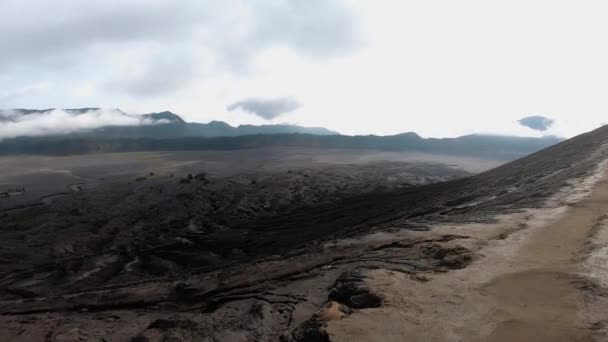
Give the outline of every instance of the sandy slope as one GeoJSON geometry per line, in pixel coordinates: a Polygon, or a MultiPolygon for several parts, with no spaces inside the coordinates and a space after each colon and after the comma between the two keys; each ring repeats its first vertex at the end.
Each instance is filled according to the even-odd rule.
{"type": "MultiPolygon", "coordinates": [[[[608,232],[605,228],[606,185],[598,182],[606,168],[597,165],[608,158],[608,126],[475,176],[420,186],[398,186],[391,190],[369,188],[369,178],[335,176],[325,168],[296,170],[284,166],[272,174],[246,173],[223,179],[209,171],[210,183],[163,175],[158,171],[144,181],[127,180],[80,191],[41,205],[0,214],[0,327],[0,340],[23,341],[241,341],[502,341],[605,340],[608,268],[608,232]],[[349,192],[336,198],[323,188],[349,192]],[[293,201],[286,208],[275,198],[293,201]]],[[[371,174],[380,186],[392,181],[384,166],[371,174]]],[[[344,165],[347,176],[352,175],[352,166],[344,165]]],[[[396,167],[397,174],[403,173],[403,165],[396,167]]]]}
{"type": "Polygon", "coordinates": [[[581,181],[553,197],[545,208],[531,209],[519,214],[505,215],[495,224],[473,224],[458,226],[438,226],[433,230],[436,234],[455,233],[470,236],[467,247],[478,251],[482,257],[467,268],[445,274],[429,274],[425,283],[400,273],[386,270],[376,270],[369,273],[371,289],[385,297],[385,307],[361,310],[343,319],[328,322],[328,331],[332,341],[603,341],[608,339],[605,333],[606,317],[604,292],[602,282],[607,282],[606,273],[608,229],[604,223],[608,209],[608,176],[601,166],[596,175],[581,181]]]}

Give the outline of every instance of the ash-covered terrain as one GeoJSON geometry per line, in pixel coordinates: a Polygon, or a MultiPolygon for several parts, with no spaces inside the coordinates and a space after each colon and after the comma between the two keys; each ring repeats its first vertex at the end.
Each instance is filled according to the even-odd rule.
{"type": "MultiPolygon", "coordinates": [[[[472,176],[475,169],[432,161],[374,160],[358,155],[343,159],[306,153],[307,162],[268,157],[261,164],[243,155],[220,167],[221,151],[206,165],[178,155],[144,154],[135,172],[114,173],[117,167],[101,172],[99,159],[87,168],[79,160],[63,171],[66,177],[82,177],[81,182],[64,181],[71,189],[54,197],[36,198],[35,189],[4,200],[0,220],[0,340],[16,341],[303,341],[402,340],[416,323],[409,321],[414,310],[421,318],[430,308],[406,302],[414,293],[381,292],[397,279],[423,290],[436,288],[435,278],[447,277],[478,263],[487,256],[479,250],[491,241],[509,241],[509,237],[527,227],[515,223],[500,231],[489,231],[502,215],[521,213],[530,208],[542,208],[575,181],[594,176],[607,156],[608,128],[604,127],[518,160],[472,176]],[[488,241],[459,227],[487,225],[488,241]],[[374,329],[365,331],[373,337],[351,333],[371,322],[374,329]],[[392,323],[390,312],[408,313],[392,323]],[[224,165],[242,165],[229,172],[224,165]],[[156,158],[155,164],[145,158],[156,158]]],[[[17,185],[25,172],[5,176],[5,184],[17,185]]],[[[2,161],[18,171],[20,159],[2,161]]],[[[102,161],[125,158],[108,154],[102,161]]],[[[45,185],[43,176],[36,180],[45,185]]]]}

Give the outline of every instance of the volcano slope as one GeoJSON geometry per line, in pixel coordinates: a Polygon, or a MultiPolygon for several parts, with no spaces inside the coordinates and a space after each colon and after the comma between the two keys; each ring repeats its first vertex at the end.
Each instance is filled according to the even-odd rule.
{"type": "MultiPolygon", "coordinates": [[[[345,192],[338,197],[316,186],[317,199],[287,209],[274,205],[264,190],[244,190],[234,183],[223,183],[215,189],[203,179],[152,181],[144,185],[118,183],[72,194],[46,205],[5,212],[1,218],[0,339],[15,341],[374,341],[543,341],[602,340],[608,320],[600,310],[606,298],[603,262],[606,254],[604,225],[608,191],[602,177],[608,154],[608,127],[604,127],[476,176],[419,186],[390,186],[380,190],[345,192]]],[[[250,186],[264,187],[265,182],[251,182],[250,186]]],[[[281,181],[273,177],[267,186],[281,181]]]]}

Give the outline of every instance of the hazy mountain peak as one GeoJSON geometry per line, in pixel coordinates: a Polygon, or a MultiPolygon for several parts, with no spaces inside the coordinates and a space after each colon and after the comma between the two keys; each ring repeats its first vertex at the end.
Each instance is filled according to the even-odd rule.
{"type": "Polygon", "coordinates": [[[161,122],[168,123],[187,123],[180,116],[170,111],[164,111],[162,112],[146,114],[143,115],[144,118],[148,118],[158,122],[158,121],[165,120],[161,122]]]}
{"type": "MultiPolygon", "coordinates": [[[[83,108],[74,108],[62,109],[65,111],[69,113],[78,114],[83,114],[92,111],[98,111],[102,109],[98,107],[85,107],[83,108]]],[[[125,113],[119,110],[115,110],[123,113],[125,113]]]]}
{"type": "Polygon", "coordinates": [[[396,136],[403,137],[407,137],[421,139],[423,138],[418,134],[415,132],[406,132],[398,134],[396,136]]]}
{"type": "Polygon", "coordinates": [[[229,124],[223,121],[217,120],[213,120],[208,123],[208,125],[212,126],[219,127],[233,128],[233,126],[229,125],[229,124]]]}

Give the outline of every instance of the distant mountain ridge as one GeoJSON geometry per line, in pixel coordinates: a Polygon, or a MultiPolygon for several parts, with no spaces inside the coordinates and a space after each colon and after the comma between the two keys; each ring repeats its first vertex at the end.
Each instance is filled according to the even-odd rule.
{"type": "MultiPolygon", "coordinates": [[[[494,159],[513,160],[563,141],[557,137],[529,138],[506,136],[480,135],[469,135],[456,138],[423,138],[413,132],[389,136],[347,136],[322,128],[312,128],[289,125],[242,125],[235,127],[221,121],[212,121],[206,124],[187,122],[178,115],[169,111],[137,115],[145,124],[130,126],[106,126],[64,134],[47,135],[35,137],[24,136],[10,139],[0,140],[0,154],[42,154],[55,155],[147,151],[192,150],[227,150],[272,147],[291,147],[314,148],[362,149],[386,151],[403,151],[435,154],[469,156],[494,159]]],[[[4,122],[18,120],[20,115],[31,115],[49,113],[54,109],[35,110],[29,109],[16,109],[8,111],[0,111],[0,126],[4,122]]],[[[81,115],[100,108],[78,108],[63,110],[74,115],[81,115]]],[[[135,116],[115,109],[119,114],[133,118],[135,116]]]]}
{"type": "MultiPolygon", "coordinates": [[[[312,127],[305,127],[290,125],[241,125],[234,127],[222,121],[212,121],[206,124],[189,122],[172,121],[167,123],[161,122],[159,124],[134,126],[108,126],[99,128],[89,131],[69,134],[73,136],[84,137],[107,138],[138,138],[169,139],[195,137],[233,137],[247,135],[270,134],[284,134],[295,133],[319,135],[337,135],[339,133],[322,128],[312,127]]],[[[162,121],[167,119],[158,119],[158,121],[162,121]]]]}
{"type": "Polygon", "coordinates": [[[28,137],[9,139],[0,142],[0,155],[31,154],[58,155],[146,151],[230,150],[274,147],[279,148],[296,147],[300,148],[337,149],[357,149],[404,152],[417,152],[444,155],[476,157],[497,160],[514,160],[563,141],[556,137],[532,138],[474,135],[452,138],[437,139],[433,138],[425,139],[414,133],[409,133],[392,136],[358,136],[295,134],[267,134],[206,138],[201,137],[156,139],[144,138],[107,138],[103,139],[88,137],[61,136],[51,137],[28,137]]]}
{"type": "MultiPolygon", "coordinates": [[[[221,121],[212,121],[206,124],[202,123],[187,122],[177,114],[169,111],[145,114],[136,117],[148,120],[147,124],[126,126],[109,125],[89,130],[84,130],[61,135],[76,137],[115,138],[152,138],[157,139],[191,137],[207,137],[236,136],[258,134],[276,134],[297,133],[321,135],[332,135],[340,133],[319,127],[304,127],[293,125],[242,125],[235,127],[221,121]]],[[[55,108],[45,109],[20,109],[0,110],[0,123],[8,121],[14,121],[23,115],[43,114],[53,112],[55,108]]],[[[88,108],[81,108],[61,109],[64,111],[76,115],[84,114],[90,111],[99,111],[101,108],[90,107],[88,108]]],[[[113,109],[126,116],[133,116],[119,109],[113,109]]]]}
{"type": "Polygon", "coordinates": [[[163,120],[167,122],[168,123],[177,123],[184,124],[187,122],[184,120],[178,115],[169,111],[163,111],[165,112],[156,113],[144,114],[143,117],[146,118],[153,120],[158,122],[163,120]]]}

